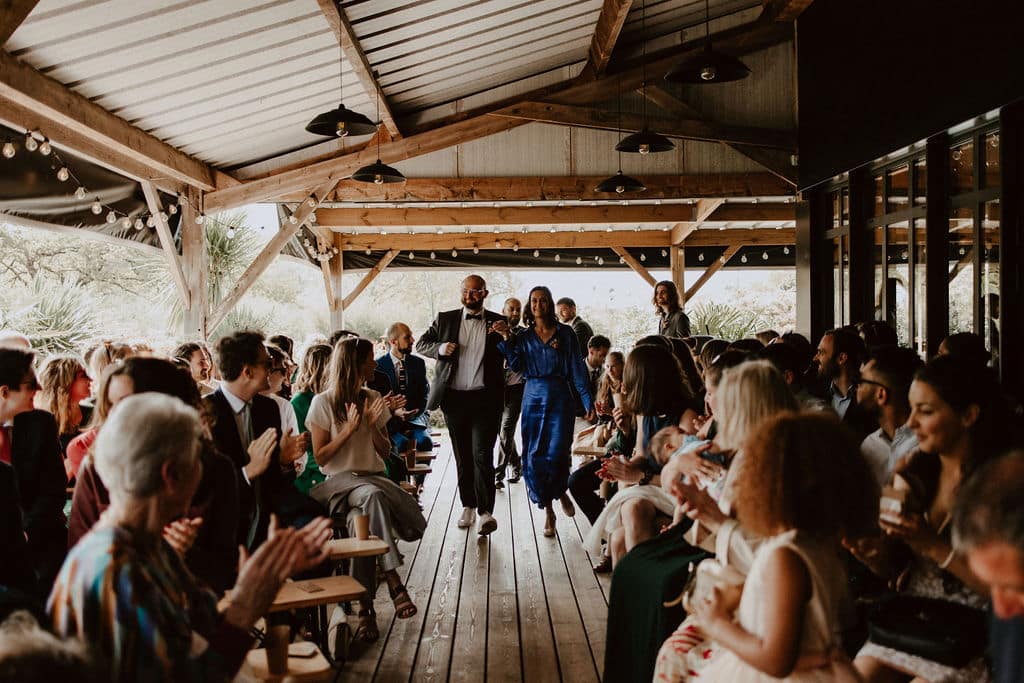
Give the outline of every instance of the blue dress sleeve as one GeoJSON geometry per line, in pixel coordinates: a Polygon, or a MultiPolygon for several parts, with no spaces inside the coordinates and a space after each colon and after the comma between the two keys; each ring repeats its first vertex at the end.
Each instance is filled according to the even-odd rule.
{"type": "Polygon", "coordinates": [[[590,383],[577,338],[571,327],[562,325],[559,330],[564,350],[563,356],[565,363],[565,374],[567,379],[574,387],[582,403],[585,412],[590,412],[593,407],[593,398],[590,391],[590,383]]]}
{"type": "Polygon", "coordinates": [[[497,346],[504,356],[508,366],[513,371],[519,373],[523,373],[525,364],[524,354],[526,351],[523,341],[520,337],[524,336],[527,332],[520,332],[522,333],[510,335],[508,340],[499,341],[497,346]]]}

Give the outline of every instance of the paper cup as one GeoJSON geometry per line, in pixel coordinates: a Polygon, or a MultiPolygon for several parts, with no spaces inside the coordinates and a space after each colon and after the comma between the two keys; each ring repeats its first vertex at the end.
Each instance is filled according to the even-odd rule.
{"type": "Polygon", "coordinates": [[[365,514],[355,515],[354,522],[356,538],[359,540],[367,540],[369,537],[369,517],[365,514]]]}
{"type": "Polygon", "coordinates": [[[268,670],[272,674],[285,674],[288,669],[288,654],[290,635],[290,626],[286,624],[271,626],[268,630],[265,640],[268,670]]]}

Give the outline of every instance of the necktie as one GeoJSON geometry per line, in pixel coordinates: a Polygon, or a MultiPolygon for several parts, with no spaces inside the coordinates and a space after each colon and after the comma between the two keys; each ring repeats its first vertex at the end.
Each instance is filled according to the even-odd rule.
{"type": "Polygon", "coordinates": [[[483,319],[483,315],[481,314],[466,314],[465,319],[466,320],[481,320],[483,319]]]}
{"type": "Polygon", "coordinates": [[[406,393],[407,379],[403,361],[397,361],[397,377],[399,393],[403,395],[406,393]]]}
{"type": "MultiPolygon", "coordinates": [[[[254,514],[246,536],[246,547],[252,549],[262,514],[261,498],[262,490],[262,476],[258,476],[254,481],[250,482],[253,488],[254,500],[254,514]]],[[[241,436],[243,447],[246,451],[253,440],[253,432],[251,414],[251,403],[247,402],[239,413],[241,425],[241,436]]],[[[246,453],[246,460],[248,461],[248,454],[246,453]]]]}
{"type": "Polygon", "coordinates": [[[251,403],[246,403],[240,412],[240,415],[242,428],[240,436],[241,436],[243,443],[243,447],[247,449],[253,439],[253,435],[251,415],[251,403]]]}
{"type": "Polygon", "coordinates": [[[4,425],[0,427],[0,462],[11,464],[12,460],[12,442],[11,438],[12,430],[12,425],[4,425]]]}

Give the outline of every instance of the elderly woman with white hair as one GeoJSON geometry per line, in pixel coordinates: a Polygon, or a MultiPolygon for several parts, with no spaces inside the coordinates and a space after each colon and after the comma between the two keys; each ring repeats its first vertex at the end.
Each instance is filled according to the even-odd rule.
{"type": "Polygon", "coordinates": [[[324,559],[324,545],[330,535],[329,520],[317,519],[301,530],[278,530],[248,558],[243,551],[237,581],[219,607],[216,596],[194,578],[177,552],[163,539],[163,527],[185,514],[203,473],[200,458],[200,420],[196,411],[173,397],[150,392],[124,398],[112,411],[94,446],[95,465],[110,493],[110,508],[67,557],[47,605],[56,635],[81,639],[108,681],[229,680],[237,673],[252,642],[249,629],[266,613],[282,582],[289,576],[317,565],[324,559]]]}

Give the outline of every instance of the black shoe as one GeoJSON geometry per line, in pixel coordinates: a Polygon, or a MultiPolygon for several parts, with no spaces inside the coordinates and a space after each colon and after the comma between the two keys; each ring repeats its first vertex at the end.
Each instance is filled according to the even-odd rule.
{"type": "Polygon", "coordinates": [[[498,480],[495,484],[495,489],[498,490],[503,490],[504,488],[504,484],[502,481],[498,480]]]}
{"type": "Polygon", "coordinates": [[[513,484],[518,483],[521,479],[521,472],[517,471],[508,479],[508,484],[513,484]]]}

